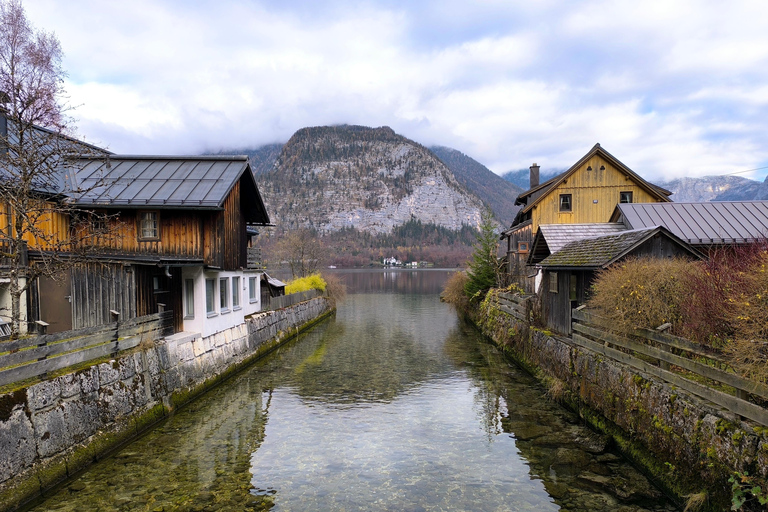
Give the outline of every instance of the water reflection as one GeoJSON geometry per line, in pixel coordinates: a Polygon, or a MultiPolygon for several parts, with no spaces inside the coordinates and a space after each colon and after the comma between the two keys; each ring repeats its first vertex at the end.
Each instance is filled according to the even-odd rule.
{"type": "Polygon", "coordinates": [[[345,277],[352,291],[333,319],[321,323],[296,342],[282,347],[241,375],[220,386],[117,455],[98,464],[37,509],[42,510],[199,510],[462,510],[609,511],[672,510],[661,495],[638,473],[609,450],[605,441],[579,423],[578,418],[545,399],[543,391],[531,377],[512,366],[470,326],[459,322],[449,307],[439,302],[435,289],[448,273],[402,271],[393,280],[382,272],[354,272],[345,277]],[[398,289],[401,293],[365,293],[380,286],[398,289]]]}

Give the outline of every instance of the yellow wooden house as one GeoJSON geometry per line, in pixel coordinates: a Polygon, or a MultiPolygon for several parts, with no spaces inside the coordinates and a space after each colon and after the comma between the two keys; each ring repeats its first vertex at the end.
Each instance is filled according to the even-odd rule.
{"type": "Polygon", "coordinates": [[[539,168],[535,163],[531,167],[531,188],[518,196],[514,204],[522,206],[510,227],[501,234],[502,241],[506,240],[509,273],[512,280],[524,284],[531,269],[526,269],[525,262],[538,227],[543,224],[579,224],[608,222],[617,204],[630,203],[670,202],[671,192],[648,182],[604,149],[598,143],[585,155],[565,172],[543,183],[539,183],[539,168]]]}

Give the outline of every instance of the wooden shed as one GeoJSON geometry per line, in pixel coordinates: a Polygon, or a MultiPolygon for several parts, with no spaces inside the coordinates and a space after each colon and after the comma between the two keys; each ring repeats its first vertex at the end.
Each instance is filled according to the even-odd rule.
{"type": "Polygon", "coordinates": [[[623,231],[618,233],[574,241],[567,244],[561,249],[540,261],[538,265],[543,271],[540,294],[542,313],[548,327],[563,334],[571,334],[571,310],[584,303],[589,297],[589,291],[598,270],[603,269],[628,257],[642,257],[662,259],[677,257],[696,259],[704,258],[701,253],[663,227],[656,227],[623,231]]]}

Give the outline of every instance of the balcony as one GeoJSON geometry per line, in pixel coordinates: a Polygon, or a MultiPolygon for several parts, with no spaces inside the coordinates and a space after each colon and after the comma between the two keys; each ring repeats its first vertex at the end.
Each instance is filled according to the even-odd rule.
{"type": "Polygon", "coordinates": [[[263,270],[266,268],[262,260],[262,253],[260,247],[247,247],[247,269],[252,270],[263,270]]]}

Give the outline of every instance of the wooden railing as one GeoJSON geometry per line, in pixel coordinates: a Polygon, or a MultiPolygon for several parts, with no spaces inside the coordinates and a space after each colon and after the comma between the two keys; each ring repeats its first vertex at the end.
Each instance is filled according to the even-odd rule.
{"type": "Polygon", "coordinates": [[[247,247],[247,268],[250,269],[261,270],[265,269],[262,259],[262,253],[260,247],[247,247]]]}
{"type": "Polygon", "coordinates": [[[271,297],[268,304],[262,304],[262,310],[276,310],[292,306],[301,302],[309,300],[323,295],[323,292],[313,289],[307,291],[294,293],[293,294],[274,297],[271,297]]]}
{"type": "Polygon", "coordinates": [[[744,378],[732,372],[727,362],[707,347],[699,345],[685,339],[649,329],[636,329],[631,337],[612,331],[608,321],[588,312],[574,309],[572,313],[573,323],[572,341],[577,345],[661,379],[702,399],[707,400],[740,416],[768,426],[768,410],[748,400],[750,395],[757,397],[758,401],[768,401],[768,385],[744,378]]]}
{"type": "Polygon", "coordinates": [[[523,322],[529,322],[534,296],[530,295],[522,295],[505,292],[500,292],[497,296],[497,307],[515,318],[523,322]]]}
{"type": "Polygon", "coordinates": [[[152,341],[173,332],[173,311],[165,311],[160,313],[139,317],[125,321],[47,335],[36,336],[8,342],[0,342],[0,386],[38,376],[74,365],[117,353],[135,347],[145,340],[152,341]]]}

